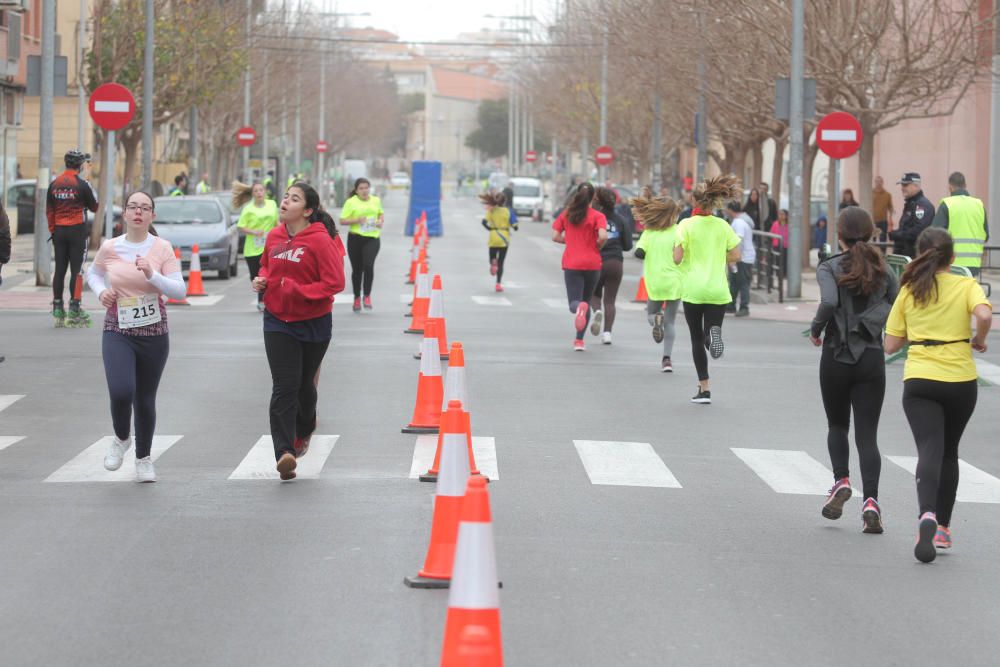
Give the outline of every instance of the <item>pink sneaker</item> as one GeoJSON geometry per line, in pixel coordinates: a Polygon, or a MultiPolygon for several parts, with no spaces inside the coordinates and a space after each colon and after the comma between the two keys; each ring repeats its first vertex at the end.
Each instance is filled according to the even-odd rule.
{"type": "Polygon", "coordinates": [[[829,490],[827,499],[824,504],[822,510],[822,515],[826,518],[833,520],[839,519],[843,512],[843,506],[851,498],[852,491],[848,477],[844,477],[836,481],[833,487],[829,490]]]}
{"type": "Polygon", "coordinates": [[[585,330],[587,322],[587,314],[589,307],[587,303],[581,301],[579,304],[575,315],[574,324],[576,331],[580,332],[585,330]]]}
{"type": "Polygon", "coordinates": [[[503,292],[504,290],[501,284],[499,283],[498,282],[495,286],[495,291],[498,292],[503,292]]]}
{"type": "Polygon", "coordinates": [[[585,351],[585,345],[584,341],[579,339],[575,339],[573,343],[573,347],[574,351],[581,352],[585,351]]]}
{"type": "Polygon", "coordinates": [[[934,546],[938,549],[948,549],[952,547],[952,540],[950,530],[948,527],[942,526],[939,525],[936,533],[933,539],[934,546]]]}

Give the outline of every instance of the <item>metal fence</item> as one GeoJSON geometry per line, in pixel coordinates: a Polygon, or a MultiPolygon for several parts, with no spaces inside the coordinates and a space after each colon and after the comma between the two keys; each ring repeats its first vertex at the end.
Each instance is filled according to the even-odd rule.
{"type": "Polygon", "coordinates": [[[785,274],[787,267],[787,254],[782,235],[754,230],[752,234],[756,255],[752,285],[753,289],[765,289],[768,295],[777,290],[779,303],[783,303],[785,274]]]}

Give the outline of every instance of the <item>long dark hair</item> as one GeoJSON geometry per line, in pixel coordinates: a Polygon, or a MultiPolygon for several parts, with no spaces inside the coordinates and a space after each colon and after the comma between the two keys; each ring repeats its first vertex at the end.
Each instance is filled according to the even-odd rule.
{"type": "Polygon", "coordinates": [[[918,306],[925,306],[938,299],[939,291],[936,276],[938,271],[951,265],[954,255],[954,245],[952,237],[945,229],[932,227],[924,230],[917,239],[917,257],[907,265],[900,280],[902,286],[909,286],[915,302],[918,306]]]}
{"type": "Polygon", "coordinates": [[[617,200],[616,193],[611,189],[604,186],[596,187],[595,196],[593,202],[593,207],[607,217],[613,215],[617,200]]]}
{"type": "Polygon", "coordinates": [[[882,253],[869,242],[874,233],[874,225],[868,212],[858,207],[851,206],[845,208],[839,213],[837,223],[838,235],[847,247],[846,253],[841,263],[841,273],[837,278],[837,283],[854,292],[866,296],[870,296],[887,275],[888,269],[882,253]]]}
{"type": "MultiPolygon", "coordinates": [[[[128,204],[132,197],[137,194],[141,194],[145,196],[149,199],[152,210],[155,214],[155,200],[153,196],[144,190],[134,190],[127,196],[123,205],[123,216],[124,214],[124,209],[128,204]]],[[[148,231],[152,236],[159,236],[152,223],[151,223],[148,231]]],[[[125,230],[124,217],[123,218],[122,231],[124,234],[125,230]]]]}
{"type": "Polygon", "coordinates": [[[566,213],[568,221],[574,225],[578,225],[582,223],[586,217],[592,201],[593,201],[595,194],[594,186],[588,182],[584,182],[579,185],[573,194],[566,207],[566,213]]]}
{"type": "Polygon", "coordinates": [[[318,192],[310,185],[304,181],[295,181],[288,189],[296,188],[303,192],[305,203],[305,208],[313,210],[308,219],[310,223],[320,222],[324,225],[331,237],[337,237],[338,231],[334,220],[330,214],[323,209],[318,192]]]}
{"type": "Polygon", "coordinates": [[[348,196],[348,198],[357,195],[357,190],[360,184],[368,184],[370,187],[371,185],[370,181],[366,178],[360,177],[355,180],[353,187],[348,196]]]}

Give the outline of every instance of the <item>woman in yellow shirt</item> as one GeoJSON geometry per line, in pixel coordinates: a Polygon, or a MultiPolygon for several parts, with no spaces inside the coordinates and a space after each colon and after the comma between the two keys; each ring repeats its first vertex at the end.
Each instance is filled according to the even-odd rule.
{"type": "Polygon", "coordinates": [[[495,292],[503,292],[502,281],[505,260],[511,237],[511,230],[518,230],[516,219],[513,223],[510,218],[510,210],[505,207],[507,197],[502,193],[486,193],[479,196],[486,207],[486,214],[482,222],[483,226],[490,232],[488,241],[490,265],[490,274],[496,276],[495,292]]]}
{"type": "Polygon", "coordinates": [[[901,279],[901,289],[887,321],[885,349],[890,354],[901,349],[906,342],[910,342],[904,374],[903,408],[915,439],[918,452],[916,475],[920,517],[915,557],[922,562],[932,562],[936,556],[936,548],[951,548],[950,526],[959,478],[958,447],[961,436],[974,410],[977,398],[977,374],[971,351],[986,352],[986,340],[992,321],[992,308],[979,284],[972,278],[950,274],[950,266],[954,260],[953,239],[945,229],[929,228],[922,232],[917,241],[918,256],[907,267],[901,279]],[[976,333],[971,337],[970,315],[976,319],[976,333]]]}
{"type": "MultiPolygon", "coordinates": [[[[252,283],[258,274],[267,236],[278,224],[279,219],[277,203],[267,198],[264,186],[260,183],[255,183],[249,187],[241,183],[234,183],[233,200],[234,208],[242,208],[237,225],[239,230],[246,234],[243,252],[252,283]]],[[[263,293],[258,293],[257,311],[263,312],[263,293]]]]}
{"type": "Polygon", "coordinates": [[[347,250],[352,270],[351,278],[354,295],[353,312],[360,312],[362,308],[362,295],[364,310],[372,310],[371,294],[373,281],[375,260],[380,248],[380,237],[384,222],[384,213],[379,197],[372,194],[370,181],[365,178],[358,178],[342,207],[341,214],[341,223],[349,225],[347,250]]]}

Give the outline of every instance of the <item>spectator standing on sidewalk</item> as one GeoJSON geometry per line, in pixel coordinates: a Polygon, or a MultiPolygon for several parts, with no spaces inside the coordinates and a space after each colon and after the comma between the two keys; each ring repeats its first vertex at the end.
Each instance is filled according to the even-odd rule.
{"type": "Polygon", "coordinates": [[[860,207],[860,204],[855,200],[852,189],[847,188],[842,191],[841,201],[839,202],[838,211],[842,210],[850,206],[860,207]]]}
{"type": "Polygon", "coordinates": [[[729,280],[732,302],[727,307],[727,312],[733,313],[738,317],[744,317],[749,316],[750,288],[753,269],[756,258],[756,253],[753,243],[753,222],[748,214],[740,210],[740,204],[736,201],[732,201],[727,204],[727,210],[732,218],[731,223],[733,230],[740,239],[740,258],[737,262],[730,264],[729,280]],[[737,299],[739,299],[739,309],[737,310],[737,299]]]}
{"type": "Polygon", "coordinates": [[[770,229],[773,223],[778,220],[779,214],[779,210],[777,205],[773,199],[769,197],[769,185],[765,182],[761,182],[758,187],[759,193],[759,208],[760,218],[759,216],[760,229],[770,229]]]}
{"type": "Polygon", "coordinates": [[[877,229],[880,241],[885,241],[888,237],[888,232],[892,230],[892,217],[894,213],[894,207],[891,193],[884,188],[884,180],[880,175],[874,178],[874,184],[872,196],[872,215],[876,229],[877,229]]]}
{"type": "Polygon", "coordinates": [[[941,200],[933,222],[933,226],[947,229],[953,238],[955,247],[955,264],[966,267],[976,278],[980,273],[984,248],[989,236],[987,216],[983,202],[968,193],[965,176],[960,172],[955,172],[950,175],[948,184],[950,195],[941,200]]]}
{"type": "Polygon", "coordinates": [[[755,188],[750,190],[748,197],[743,207],[743,212],[749,216],[752,222],[754,229],[762,229],[760,222],[760,192],[755,188]]]}

